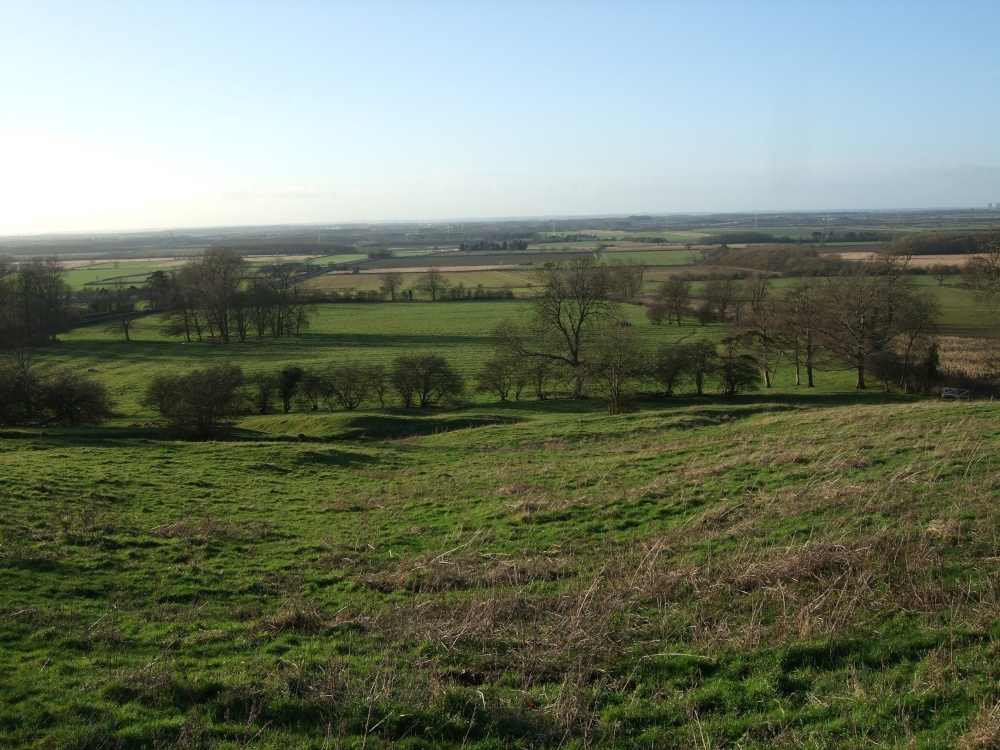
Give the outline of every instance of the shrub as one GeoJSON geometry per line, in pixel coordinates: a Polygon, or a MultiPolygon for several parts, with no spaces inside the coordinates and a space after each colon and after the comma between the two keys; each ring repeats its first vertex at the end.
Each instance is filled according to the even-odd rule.
{"type": "Polygon", "coordinates": [[[67,370],[62,369],[54,372],[42,381],[39,396],[39,400],[48,422],[68,425],[91,424],[98,424],[111,414],[111,401],[104,385],[67,370]]]}
{"type": "Polygon", "coordinates": [[[240,413],[244,402],[242,388],[244,381],[242,368],[232,365],[220,365],[190,372],[186,375],[160,375],[151,382],[141,402],[144,406],[155,409],[163,416],[171,427],[200,439],[206,439],[212,436],[222,420],[235,416],[240,413]]]}

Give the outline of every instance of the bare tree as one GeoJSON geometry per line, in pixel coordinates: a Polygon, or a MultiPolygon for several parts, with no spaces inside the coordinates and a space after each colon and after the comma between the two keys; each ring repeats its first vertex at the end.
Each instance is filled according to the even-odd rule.
{"type": "Polygon", "coordinates": [[[431,268],[419,276],[414,286],[416,290],[431,297],[431,301],[435,301],[441,296],[445,293],[448,288],[449,284],[447,279],[441,271],[435,268],[431,268]]]}
{"type": "Polygon", "coordinates": [[[970,258],[965,265],[964,276],[977,295],[981,302],[988,306],[991,312],[996,312],[1000,306],[1000,232],[991,232],[980,238],[978,243],[980,255],[970,258]]]}
{"type": "MultiPolygon", "coordinates": [[[[739,349],[738,354],[749,358],[759,369],[764,379],[765,387],[770,388],[777,365],[783,354],[783,339],[779,336],[780,320],[778,309],[773,300],[762,297],[755,307],[749,309],[743,325],[737,328],[736,332],[722,342],[732,349],[739,349]]],[[[731,353],[728,359],[732,360],[735,355],[731,353]]]]}
{"type": "Polygon", "coordinates": [[[687,311],[691,300],[691,284],[689,280],[679,275],[672,275],[661,284],[657,292],[657,296],[668,309],[668,325],[674,318],[678,325],[682,325],[682,318],[687,311]]]}
{"type": "Polygon", "coordinates": [[[419,405],[422,409],[432,406],[443,400],[456,400],[464,393],[464,380],[447,362],[442,356],[431,353],[423,354],[403,355],[394,359],[390,378],[405,407],[419,405]]]}
{"type": "Polygon", "coordinates": [[[387,271],[378,275],[381,283],[380,289],[383,295],[389,296],[392,302],[396,301],[397,294],[402,288],[404,278],[402,273],[397,271],[387,271]]]}
{"type": "Polygon", "coordinates": [[[648,377],[650,368],[650,358],[648,349],[632,327],[617,321],[601,329],[596,338],[593,359],[589,365],[598,390],[606,398],[609,414],[619,414],[632,410],[632,392],[635,384],[648,377]]]}
{"type": "Polygon", "coordinates": [[[609,273],[610,294],[615,299],[622,301],[632,300],[638,296],[642,288],[645,270],[645,263],[630,259],[623,261],[618,261],[608,265],[609,273]]]}
{"type": "Polygon", "coordinates": [[[200,256],[187,265],[190,270],[189,281],[196,301],[202,309],[211,326],[217,330],[223,343],[230,343],[230,308],[246,273],[246,265],[243,259],[233,248],[226,246],[207,247],[200,256]]]}
{"type": "Polygon", "coordinates": [[[778,313],[777,334],[782,343],[783,349],[794,365],[796,386],[801,385],[801,371],[805,369],[807,387],[814,387],[814,370],[820,359],[822,350],[819,333],[822,311],[821,289],[815,280],[805,280],[793,286],[778,299],[777,308],[778,313]]]}
{"type": "Polygon", "coordinates": [[[151,380],[141,402],[144,406],[157,410],[173,429],[190,434],[199,439],[206,439],[213,435],[221,421],[239,413],[243,403],[242,394],[244,379],[241,367],[230,365],[220,365],[193,371],[185,375],[158,375],[151,380]]]}
{"type": "Polygon", "coordinates": [[[851,366],[857,372],[856,388],[865,389],[865,373],[870,359],[887,348],[900,333],[904,306],[913,293],[911,286],[904,274],[909,258],[887,250],[873,262],[855,267],[851,272],[831,279],[822,294],[819,334],[823,343],[837,358],[851,366]]]}
{"type": "Polygon", "coordinates": [[[132,325],[139,316],[139,312],[137,308],[137,290],[133,287],[127,289],[124,279],[116,279],[113,284],[110,294],[110,305],[109,312],[115,316],[108,326],[108,331],[117,336],[121,336],[125,342],[130,342],[132,325]]]}
{"type": "Polygon", "coordinates": [[[610,297],[610,288],[607,268],[596,264],[587,258],[578,258],[567,263],[542,269],[534,277],[538,291],[533,300],[533,319],[527,328],[509,322],[499,325],[494,334],[499,343],[522,357],[546,359],[567,366],[571,372],[574,399],[582,396],[585,376],[584,351],[596,331],[597,325],[608,317],[615,306],[610,297]]]}

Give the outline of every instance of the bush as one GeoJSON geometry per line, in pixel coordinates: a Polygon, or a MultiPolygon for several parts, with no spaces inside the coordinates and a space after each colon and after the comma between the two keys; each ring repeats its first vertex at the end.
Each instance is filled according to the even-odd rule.
{"type": "Polygon", "coordinates": [[[16,355],[0,362],[0,424],[15,425],[32,424],[63,424],[67,425],[98,424],[111,414],[111,401],[106,388],[100,383],[65,369],[55,370],[44,376],[39,375],[34,365],[24,356],[16,355]]]}
{"type": "Polygon", "coordinates": [[[370,397],[373,390],[368,367],[351,362],[330,368],[323,379],[323,386],[324,399],[331,411],[338,405],[345,410],[351,411],[356,409],[370,397]]]}
{"type": "Polygon", "coordinates": [[[157,410],[170,426],[177,431],[190,434],[199,439],[206,439],[212,436],[222,420],[238,415],[242,409],[244,401],[243,387],[244,381],[242,368],[232,365],[220,365],[190,372],[186,375],[163,375],[153,378],[141,402],[144,406],[157,410]]]}
{"type": "Polygon", "coordinates": [[[98,424],[111,414],[111,401],[104,385],[67,370],[57,370],[42,381],[39,398],[47,422],[69,425],[98,424]]]}

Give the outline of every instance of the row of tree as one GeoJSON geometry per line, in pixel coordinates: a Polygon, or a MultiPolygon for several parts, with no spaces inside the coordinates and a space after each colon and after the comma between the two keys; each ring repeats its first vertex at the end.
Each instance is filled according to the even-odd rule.
{"type": "Polygon", "coordinates": [[[353,410],[367,404],[386,407],[394,395],[401,406],[425,408],[459,400],[465,391],[464,380],[441,355],[432,352],[398,356],[389,367],[377,364],[346,362],[315,371],[291,364],[277,372],[246,375],[239,366],[229,364],[200,369],[183,374],[164,374],[156,376],[149,383],[142,399],[142,405],[157,412],[174,432],[201,438],[212,437],[222,421],[244,414],[270,414],[280,405],[286,414],[296,407],[303,411],[332,410],[353,410]]]}
{"type": "Polygon", "coordinates": [[[309,270],[300,263],[285,263],[251,267],[232,247],[209,247],[174,273],[156,272],[149,277],[151,305],[163,309],[168,335],[182,336],[188,341],[210,338],[225,343],[257,338],[297,335],[308,326],[310,310],[309,299],[301,291],[299,283],[309,270]]]}
{"type": "MultiPolygon", "coordinates": [[[[695,301],[689,280],[675,276],[662,284],[648,311],[652,320],[682,323],[692,312],[701,312],[701,320],[718,319],[730,326],[722,342],[728,370],[723,373],[723,390],[731,393],[739,389],[734,372],[752,366],[768,388],[780,360],[793,362],[797,384],[814,385],[814,371],[821,362],[836,362],[855,371],[857,388],[866,388],[866,374],[894,372],[903,388],[923,387],[927,379],[917,373],[919,364],[926,372],[935,356],[932,335],[939,308],[930,294],[914,286],[906,272],[907,257],[887,252],[870,264],[851,266],[838,276],[801,281],[782,293],[773,292],[768,275],[758,274],[745,282],[724,277],[705,284],[699,299],[695,301]]],[[[527,320],[502,322],[497,328],[494,368],[508,375],[482,375],[481,384],[502,396],[501,391],[518,393],[518,383],[529,383],[543,363],[560,371],[569,379],[573,397],[583,396],[585,380],[600,377],[602,359],[628,351],[635,362],[650,360],[648,354],[639,351],[636,335],[620,322],[609,269],[584,258],[538,271],[532,313],[527,320]],[[489,386],[491,380],[502,385],[489,386]]],[[[737,381],[753,384],[743,374],[737,381]]]]}
{"type": "Polygon", "coordinates": [[[37,259],[17,264],[0,257],[0,349],[11,349],[43,345],[54,340],[59,333],[67,329],[70,321],[69,311],[66,306],[67,287],[62,277],[61,266],[54,258],[43,260],[37,259]]]}

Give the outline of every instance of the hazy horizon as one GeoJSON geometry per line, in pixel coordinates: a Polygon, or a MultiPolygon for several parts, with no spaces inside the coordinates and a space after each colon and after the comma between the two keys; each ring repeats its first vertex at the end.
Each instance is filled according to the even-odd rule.
{"type": "Polygon", "coordinates": [[[1000,59],[991,38],[1000,10],[992,5],[885,2],[807,6],[791,3],[517,3],[483,7],[443,1],[413,5],[398,3],[182,3],[143,7],[120,3],[7,3],[0,33],[0,236],[243,226],[435,222],[653,214],[962,209],[1000,204],[1000,59]]]}

